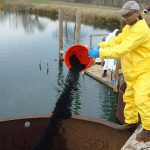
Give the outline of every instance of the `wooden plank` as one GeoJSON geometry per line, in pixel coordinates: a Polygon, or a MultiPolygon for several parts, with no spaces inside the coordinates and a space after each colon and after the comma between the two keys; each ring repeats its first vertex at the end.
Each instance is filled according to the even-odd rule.
{"type": "Polygon", "coordinates": [[[149,142],[145,142],[144,144],[144,142],[140,142],[136,140],[136,135],[140,132],[142,131],[142,127],[140,124],[138,127],[132,135],[121,149],[122,150],[150,150],[150,140],[149,142]]]}
{"type": "MultiPolygon", "coordinates": [[[[89,68],[85,71],[86,74],[101,82],[102,83],[111,88],[114,89],[114,85],[112,84],[111,83],[111,72],[109,71],[107,72],[107,76],[106,77],[102,77],[103,70],[103,66],[95,64],[89,68]]],[[[115,92],[117,92],[116,90],[115,92]]]]}
{"type": "Polygon", "coordinates": [[[79,9],[79,7],[76,11],[76,35],[75,33],[76,37],[76,44],[79,44],[80,42],[80,37],[81,23],[81,13],[79,9]]]}
{"type": "Polygon", "coordinates": [[[63,48],[63,11],[61,8],[59,11],[59,60],[63,60],[63,53],[61,52],[63,48]]]}
{"type": "Polygon", "coordinates": [[[92,38],[95,37],[99,36],[100,37],[105,37],[109,34],[91,34],[90,37],[90,49],[92,45],[92,38]]]}
{"type": "Polygon", "coordinates": [[[119,69],[121,68],[120,61],[118,59],[116,65],[116,70],[114,72],[114,77],[115,75],[114,79],[115,78],[114,91],[118,91],[119,85],[120,87],[119,82],[119,69]]]}

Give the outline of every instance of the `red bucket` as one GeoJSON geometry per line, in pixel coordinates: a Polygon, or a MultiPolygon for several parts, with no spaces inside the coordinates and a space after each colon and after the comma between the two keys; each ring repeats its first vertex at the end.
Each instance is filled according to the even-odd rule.
{"type": "Polygon", "coordinates": [[[74,45],[70,47],[69,47],[65,54],[65,59],[64,59],[66,66],[70,69],[72,67],[70,63],[69,59],[73,54],[76,55],[76,56],[80,62],[81,64],[85,64],[86,66],[87,67],[83,70],[85,70],[91,66],[94,62],[94,59],[93,58],[89,58],[88,55],[88,48],[86,46],[82,45],[74,45]]]}

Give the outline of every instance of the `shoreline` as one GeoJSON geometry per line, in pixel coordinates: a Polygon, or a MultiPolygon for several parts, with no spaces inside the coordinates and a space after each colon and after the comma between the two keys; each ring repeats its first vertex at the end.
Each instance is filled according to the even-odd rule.
{"type": "MultiPolygon", "coordinates": [[[[35,2],[37,3],[32,2],[27,0],[28,1],[16,2],[12,2],[0,3],[0,10],[4,10],[5,6],[7,8],[11,7],[10,8],[14,11],[25,13],[36,14],[34,15],[44,16],[50,18],[54,20],[58,19],[58,12],[61,8],[63,10],[64,16],[64,20],[75,21],[76,10],[79,9],[81,13],[81,23],[94,26],[95,28],[99,28],[104,27],[108,28],[108,30],[113,31],[114,28],[122,29],[125,24],[124,21],[122,21],[119,11],[120,11],[120,8],[114,7],[109,7],[98,5],[83,4],[79,3],[64,2],[54,1],[50,1],[47,3],[35,2]]],[[[149,27],[150,27],[150,14],[146,14],[144,15],[143,15],[149,27]]]]}
{"type": "Polygon", "coordinates": [[[123,25],[122,22],[119,12],[120,9],[119,8],[107,7],[93,6],[93,4],[90,8],[86,6],[90,6],[88,5],[79,5],[71,6],[70,8],[70,2],[68,5],[60,3],[58,6],[56,3],[52,3],[47,4],[43,4],[19,3],[12,3],[0,4],[0,10],[3,10],[5,6],[5,8],[10,8],[14,11],[25,13],[35,14],[42,16],[49,17],[55,20],[58,19],[58,12],[61,8],[63,11],[64,16],[64,20],[76,21],[75,20],[76,10],[79,9],[81,13],[81,23],[94,26],[96,28],[106,27],[107,29],[111,31],[115,28],[117,28],[121,29],[123,25]]]}

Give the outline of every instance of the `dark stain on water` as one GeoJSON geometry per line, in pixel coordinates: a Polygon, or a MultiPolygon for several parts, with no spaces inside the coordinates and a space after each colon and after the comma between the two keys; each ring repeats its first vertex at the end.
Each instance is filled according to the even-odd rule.
{"type": "Polygon", "coordinates": [[[69,60],[71,65],[72,66],[68,72],[65,85],[63,90],[60,96],[57,101],[53,113],[52,111],[52,116],[50,117],[49,122],[43,133],[40,138],[34,146],[33,144],[32,150],[47,150],[52,149],[53,145],[54,139],[58,134],[59,129],[63,120],[70,118],[72,116],[71,109],[72,101],[73,99],[72,94],[74,90],[76,90],[77,85],[78,83],[80,72],[81,70],[85,69],[86,65],[85,64],[81,64],[77,57],[73,54],[70,58],[69,60]]]}

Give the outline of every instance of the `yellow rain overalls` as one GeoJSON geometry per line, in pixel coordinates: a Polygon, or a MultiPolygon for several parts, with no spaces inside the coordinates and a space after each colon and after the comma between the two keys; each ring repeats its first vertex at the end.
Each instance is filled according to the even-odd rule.
{"type": "Polygon", "coordinates": [[[102,59],[109,58],[116,58],[121,60],[121,65],[123,72],[124,77],[127,84],[127,88],[123,97],[124,101],[126,104],[124,110],[125,122],[129,124],[132,124],[138,122],[138,112],[140,115],[143,129],[150,130],[150,30],[147,25],[145,21],[146,20],[139,20],[132,26],[126,25],[123,29],[122,34],[121,32],[118,36],[111,40],[107,42],[102,42],[98,44],[101,48],[100,49],[100,56],[102,59]]]}

